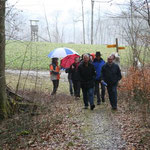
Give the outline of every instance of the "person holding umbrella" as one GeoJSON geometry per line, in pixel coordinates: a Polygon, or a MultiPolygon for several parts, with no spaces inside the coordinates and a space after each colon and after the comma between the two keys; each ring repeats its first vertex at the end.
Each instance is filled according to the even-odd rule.
{"type": "MultiPolygon", "coordinates": [[[[65,68],[66,69],[65,72],[68,73],[69,88],[69,90],[72,97],[73,93],[73,83],[72,79],[73,77],[74,81],[78,81],[78,77],[77,79],[75,78],[77,71],[76,73],[77,69],[76,71],[73,67],[74,66],[70,67],[73,63],[75,67],[76,65],[75,60],[80,57],[78,54],[72,54],[70,55],[69,55],[65,57],[61,60],[61,67],[65,68]],[[73,72],[73,76],[72,74],[73,72]]],[[[75,93],[77,94],[74,93],[74,96],[75,94],[78,98],[79,96],[79,94],[75,93]]],[[[76,84],[79,85],[77,84],[79,83],[74,83],[75,87],[74,87],[76,90],[76,84]]]]}
{"type": "Polygon", "coordinates": [[[50,69],[50,75],[53,85],[53,90],[51,94],[51,95],[55,95],[57,91],[59,85],[60,73],[60,67],[58,65],[58,58],[52,58],[52,62],[49,67],[50,69]]]}

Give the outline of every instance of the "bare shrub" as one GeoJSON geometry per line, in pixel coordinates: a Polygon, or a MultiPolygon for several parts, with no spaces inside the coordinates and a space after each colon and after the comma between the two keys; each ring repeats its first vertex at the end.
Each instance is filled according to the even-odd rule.
{"type": "MultiPolygon", "coordinates": [[[[128,70],[128,74],[127,76],[123,78],[121,87],[121,91],[128,93],[128,95],[130,99],[129,105],[137,105],[138,107],[136,111],[142,112],[143,116],[143,121],[146,122],[150,119],[148,113],[150,113],[150,70],[147,68],[139,69],[135,68],[131,68],[128,70]],[[133,101],[137,102],[135,103],[131,102],[133,101]]],[[[131,108],[131,106],[128,107],[131,108]]]]}

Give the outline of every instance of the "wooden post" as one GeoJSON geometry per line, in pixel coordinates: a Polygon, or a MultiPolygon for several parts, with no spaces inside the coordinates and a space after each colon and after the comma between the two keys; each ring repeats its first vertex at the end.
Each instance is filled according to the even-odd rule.
{"type": "Polygon", "coordinates": [[[118,54],[118,38],[116,38],[116,51],[118,54]]]}

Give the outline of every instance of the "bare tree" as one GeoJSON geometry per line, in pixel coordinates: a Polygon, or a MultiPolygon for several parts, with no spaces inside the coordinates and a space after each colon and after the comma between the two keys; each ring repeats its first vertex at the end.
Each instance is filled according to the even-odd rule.
{"type": "Polygon", "coordinates": [[[131,0],[130,3],[132,2],[132,4],[133,10],[137,12],[138,13],[138,17],[140,17],[147,21],[147,22],[150,28],[150,1],[148,0],[131,0]]]}
{"type": "Polygon", "coordinates": [[[6,10],[5,17],[5,37],[7,41],[6,43],[8,43],[12,40],[29,40],[30,38],[30,32],[27,32],[28,27],[30,27],[25,23],[27,23],[29,19],[24,15],[23,16],[23,11],[16,8],[15,9],[15,4],[13,5],[8,4],[10,3],[6,3],[6,8],[5,12],[6,10]]]}
{"type": "Polygon", "coordinates": [[[49,39],[49,42],[51,42],[51,36],[50,32],[49,25],[47,17],[45,7],[43,3],[44,10],[45,18],[45,19],[47,27],[47,31],[49,39]]]}
{"type": "Polygon", "coordinates": [[[135,1],[131,0],[130,0],[129,7],[128,11],[122,13],[122,17],[125,19],[125,23],[123,29],[124,27],[125,34],[124,36],[126,40],[130,47],[131,51],[130,55],[130,59],[132,63],[133,67],[137,68],[139,64],[140,66],[145,63],[144,62],[140,60],[146,60],[144,59],[148,56],[144,54],[147,50],[147,46],[150,41],[146,41],[142,40],[146,38],[143,38],[148,35],[149,36],[150,36],[148,32],[147,34],[148,25],[145,20],[146,20],[145,18],[140,15],[139,16],[139,12],[137,12],[137,8],[140,9],[140,7],[139,3],[135,3],[135,1]]]}
{"type": "Polygon", "coordinates": [[[53,23],[54,21],[53,28],[54,28],[53,31],[54,42],[58,43],[62,40],[60,40],[61,36],[59,25],[59,11],[57,11],[54,16],[54,19],[53,23]]]}
{"type": "Polygon", "coordinates": [[[94,0],[91,0],[91,44],[93,44],[93,23],[94,9],[94,0]]]}
{"type": "Polygon", "coordinates": [[[81,0],[82,12],[82,20],[83,32],[83,44],[85,44],[85,26],[84,21],[85,23],[84,18],[84,0],[81,0]]]}
{"type": "Polygon", "coordinates": [[[5,72],[5,0],[0,0],[0,117],[1,119],[7,117],[9,113],[8,100],[7,101],[6,89],[5,72]]]}

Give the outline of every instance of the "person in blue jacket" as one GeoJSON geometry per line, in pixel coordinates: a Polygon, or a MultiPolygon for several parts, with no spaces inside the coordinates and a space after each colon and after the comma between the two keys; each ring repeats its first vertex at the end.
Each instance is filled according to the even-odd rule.
{"type": "Polygon", "coordinates": [[[105,94],[105,87],[101,82],[101,70],[103,66],[105,63],[105,62],[101,57],[101,53],[100,52],[96,52],[96,57],[93,62],[94,68],[95,66],[96,73],[95,88],[95,93],[97,96],[97,105],[100,105],[101,104],[101,100],[102,98],[102,102],[105,102],[105,98],[104,100],[105,94]],[[101,98],[100,96],[100,86],[99,86],[101,83],[101,98]]]}

